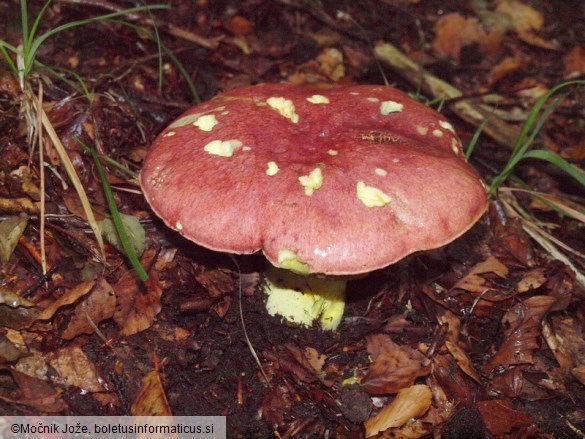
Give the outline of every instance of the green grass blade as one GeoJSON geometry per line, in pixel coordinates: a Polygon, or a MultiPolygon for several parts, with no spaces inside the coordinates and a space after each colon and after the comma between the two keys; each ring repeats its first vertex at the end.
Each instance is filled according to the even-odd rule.
{"type": "Polygon", "coordinates": [[[544,160],[556,166],[568,174],[576,180],[583,186],[585,187],[585,171],[584,171],[568,162],[557,154],[551,151],[539,150],[533,150],[526,153],[523,158],[534,158],[544,160]]]}
{"type": "Polygon", "coordinates": [[[138,275],[141,281],[145,282],[148,278],[148,275],[142,266],[138,258],[134,249],[129,240],[126,229],[124,225],[119,211],[115,202],[115,200],[105,172],[97,153],[94,149],[90,148],[90,152],[96,167],[99,177],[101,181],[104,194],[107,202],[111,217],[120,240],[122,247],[132,266],[138,275]]]}
{"type": "Polygon", "coordinates": [[[67,23],[50,30],[39,36],[33,40],[27,54],[27,63],[25,67],[25,75],[30,72],[36,53],[41,45],[50,37],[58,33],[68,29],[100,21],[102,21],[137,12],[140,12],[148,10],[169,9],[170,5],[152,5],[148,6],[143,6],[125,9],[120,11],[80,20],[67,23]]]}
{"type": "Polygon", "coordinates": [[[575,80],[562,83],[552,88],[539,98],[531,110],[526,120],[516,141],[509,160],[500,174],[495,177],[492,182],[489,189],[489,194],[495,194],[498,188],[510,175],[519,161],[525,157],[534,140],[539,133],[547,119],[561,101],[566,97],[566,93],[556,97],[545,108],[541,114],[541,110],[550,97],[563,88],[573,85],[585,85],[585,81],[581,80],[575,80]]]}
{"type": "Polygon", "coordinates": [[[29,37],[28,15],[28,11],[27,4],[26,0],[22,0],[20,1],[21,13],[21,29],[23,40],[23,44],[24,44],[28,41],[29,37]]]}
{"type": "Polygon", "coordinates": [[[81,76],[74,71],[70,69],[61,67],[51,67],[36,61],[35,64],[41,67],[46,71],[53,75],[56,78],[62,81],[71,87],[85,96],[90,104],[93,100],[93,93],[89,91],[86,85],[81,76]],[[75,86],[75,82],[68,79],[61,74],[62,72],[66,73],[74,77],[79,85],[79,89],[75,86]]]}
{"type": "Polygon", "coordinates": [[[465,153],[466,159],[469,160],[478,142],[479,138],[483,131],[485,126],[489,120],[490,119],[486,117],[482,122],[477,128],[474,133],[465,153]]]}
{"type": "MultiPolygon", "coordinates": [[[[165,54],[173,63],[177,68],[185,80],[187,84],[195,103],[200,105],[201,101],[198,92],[189,74],[177,57],[160,41],[160,47],[165,54]]],[[[123,25],[133,29],[137,32],[152,40],[155,40],[155,36],[142,26],[134,25],[134,24],[119,20],[110,20],[122,25],[123,25]]],[[[158,78],[162,81],[162,73],[158,78]]]]}
{"type": "Polygon", "coordinates": [[[585,81],[581,80],[574,80],[561,83],[549,90],[538,99],[532,108],[523,126],[514,146],[513,151],[515,151],[521,147],[525,142],[525,140],[535,121],[541,109],[549,98],[558,91],[566,87],[579,84],[584,85],[585,81]]]}
{"type": "Polygon", "coordinates": [[[23,35],[23,42],[25,55],[28,59],[29,53],[30,47],[31,47],[35,38],[36,33],[42,19],[47,9],[51,2],[51,0],[47,0],[43,6],[41,10],[35,19],[32,27],[30,30],[27,28],[28,37],[24,39],[24,32],[23,35]]]}
{"type": "Polygon", "coordinates": [[[4,56],[5,60],[13,74],[16,76],[18,75],[18,69],[16,65],[13,61],[8,52],[7,49],[15,53],[16,53],[17,49],[15,47],[8,44],[3,41],[0,41],[0,50],[4,56]]]}

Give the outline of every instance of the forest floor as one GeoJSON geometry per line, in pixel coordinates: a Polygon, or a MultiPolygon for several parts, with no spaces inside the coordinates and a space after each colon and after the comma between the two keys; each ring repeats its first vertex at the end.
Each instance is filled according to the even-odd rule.
{"type": "MultiPolygon", "coordinates": [[[[265,260],[260,254],[232,257],[197,246],[166,227],[149,208],[141,193],[138,175],[151,142],[183,111],[224,91],[257,83],[332,84],[391,84],[442,111],[467,146],[484,118],[489,118],[469,160],[489,185],[508,163],[522,126],[541,97],[557,84],[585,77],[585,3],[581,1],[525,0],[470,1],[426,0],[305,1],[301,0],[171,0],[171,8],[126,14],[54,32],[40,44],[21,83],[10,64],[18,64],[10,49],[0,65],[0,414],[137,415],[226,415],[229,438],[346,438],[377,437],[510,438],[514,437],[585,438],[585,194],[581,169],[585,161],[585,95],[583,83],[563,88],[556,106],[536,132],[530,149],[551,152],[572,166],[577,179],[547,161],[533,157],[519,161],[507,179],[491,193],[488,212],[469,232],[445,247],[417,254],[349,283],[346,314],[336,331],[290,326],[266,314],[261,286],[265,260]],[[102,251],[70,174],[75,173],[99,223],[107,217],[108,205],[92,155],[80,142],[99,153],[119,211],[137,219],[131,232],[149,276],[144,283],[108,234],[102,251]],[[72,165],[68,171],[56,143],[60,141],[72,165]],[[257,354],[263,371],[251,353],[248,340],[257,354]],[[38,136],[43,112],[48,118],[38,136]]],[[[134,7],[137,1],[52,0],[40,20],[36,36],[73,22],[134,7]]],[[[22,43],[21,10],[18,0],[0,0],[0,37],[13,48],[22,43]]],[[[29,26],[45,2],[29,2],[29,26]]]]}

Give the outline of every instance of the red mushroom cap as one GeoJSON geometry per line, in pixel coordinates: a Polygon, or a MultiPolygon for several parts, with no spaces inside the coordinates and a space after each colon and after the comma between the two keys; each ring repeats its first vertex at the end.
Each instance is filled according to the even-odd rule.
{"type": "Polygon", "coordinates": [[[393,88],[378,86],[350,86],[320,89],[278,84],[266,84],[235,89],[187,111],[160,134],[149,151],[141,175],[143,191],[154,212],[170,227],[196,243],[214,250],[235,253],[250,253],[261,250],[274,265],[279,266],[291,255],[306,266],[308,272],[340,275],[364,273],[394,263],[412,252],[440,247],[461,235],[479,219],[487,205],[485,189],[478,175],[465,161],[461,144],[452,127],[442,115],[393,88]]]}

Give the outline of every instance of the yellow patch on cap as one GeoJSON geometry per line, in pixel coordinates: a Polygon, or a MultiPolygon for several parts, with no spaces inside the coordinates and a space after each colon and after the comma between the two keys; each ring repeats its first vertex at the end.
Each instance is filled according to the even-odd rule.
{"type": "Polygon", "coordinates": [[[241,141],[237,140],[226,140],[228,141],[215,140],[205,145],[204,150],[210,154],[225,157],[231,157],[236,149],[243,145],[241,141]]]}
{"type": "Polygon", "coordinates": [[[211,131],[218,123],[217,119],[216,119],[215,115],[211,114],[212,115],[205,115],[198,118],[193,124],[203,131],[211,131]]]}
{"type": "Polygon", "coordinates": [[[363,181],[357,182],[356,190],[358,199],[365,205],[368,207],[381,207],[391,202],[391,198],[389,196],[379,189],[372,186],[367,186],[363,181]]]}
{"type": "Polygon", "coordinates": [[[299,117],[295,109],[294,103],[290,100],[286,99],[282,97],[269,97],[266,101],[268,105],[278,111],[280,115],[291,120],[294,123],[298,123],[299,117]]]}
{"type": "Polygon", "coordinates": [[[306,195],[311,196],[315,190],[319,189],[322,185],[323,181],[323,177],[321,169],[317,167],[308,175],[299,177],[299,181],[304,188],[306,195]]]}
{"type": "Polygon", "coordinates": [[[329,104],[330,102],[329,98],[328,98],[325,96],[315,94],[317,95],[313,95],[305,100],[313,104],[329,104]]]}
{"type": "Polygon", "coordinates": [[[277,174],[279,170],[279,168],[276,162],[272,161],[270,162],[268,162],[266,171],[264,172],[269,176],[273,176],[277,174]]]}
{"type": "Polygon", "coordinates": [[[390,115],[388,114],[400,112],[403,110],[404,105],[400,103],[393,101],[383,101],[380,105],[380,113],[383,115],[390,115]]]}

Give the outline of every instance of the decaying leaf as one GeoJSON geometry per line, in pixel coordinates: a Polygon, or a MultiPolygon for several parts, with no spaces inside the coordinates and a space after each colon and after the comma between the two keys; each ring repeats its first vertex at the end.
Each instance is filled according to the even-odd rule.
{"type": "Polygon", "coordinates": [[[52,318],[56,311],[61,307],[72,304],[80,298],[90,292],[94,285],[96,281],[86,281],[79,284],[74,288],[66,292],[42,312],[37,318],[37,320],[46,320],[52,318]]]}
{"type": "Polygon", "coordinates": [[[454,288],[463,289],[470,292],[481,294],[490,289],[485,279],[480,275],[490,273],[496,274],[499,278],[504,278],[508,275],[509,269],[496,258],[491,256],[485,260],[475,265],[464,278],[457,282],[454,288]]]}
{"type": "Polygon", "coordinates": [[[542,269],[537,268],[527,272],[521,280],[517,284],[517,291],[520,293],[524,293],[533,289],[538,288],[544,284],[547,280],[542,269]]]}
{"type": "Polygon", "coordinates": [[[548,345],[564,373],[572,372],[581,382],[582,378],[581,372],[585,364],[585,330],[582,323],[577,319],[571,317],[560,315],[555,315],[550,317],[549,321],[543,326],[543,335],[548,345]]]}
{"type": "Polygon", "coordinates": [[[82,333],[89,334],[96,331],[92,325],[98,325],[101,321],[112,317],[115,311],[116,299],[112,287],[104,278],[100,278],[97,282],[95,287],[89,296],[76,306],[74,313],[66,329],[63,331],[62,336],[65,340],[69,340],[82,333]]]}
{"type": "Polygon", "coordinates": [[[418,418],[425,414],[431,405],[432,393],[428,386],[420,384],[412,386],[401,390],[389,405],[385,406],[378,414],[368,419],[365,423],[365,436],[370,437],[390,428],[399,427],[403,426],[408,421],[414,418],[418,418]]]}
{"type": "MultiPolygon", "coordinates": [[[[499,399],[495,400],[477,401],[477,406],[487,427],[492,434],[499,437],[507,433],[511,433],[515,429],[520,429],[529,427],[532,423],[532,419],[523,411],[514,409],[510,400],[499,399]]],[[[521,437],[521,435],[515,437],[521,437]]]]}
{"type": "Polygon", "coordinates": [[[520,39],[529,44],[549,49],[554,49],[558,48],[558,42],[544,39],[534,33],[543,27],[544,22],[544,18],[542,13],[534,9],[530,6],[518,0],[501,0],[495,11],[505,14],[510,17],[514,30],[517,32],[520,39]]]}
{"type": "Polygon", "coordinates": [[[132,416],[172,416],[172,414],[161,379],[158,366],[154,370],[150,372],[142,379],[140,392],[133,403],[131,409],[132,416]]]}
{"type": "Polygon", "coordinates": [[[24,214],[17,216],[11,216],[0,222],[0,262],[7,262],[10,258],[14,250],[28,223],[28,215],[24,214]]]}
{"type": "Polygon", "coordinates": [[[474,367],[472,362],[463,349],[460,348],[457,344],[447,340],[445,344],[450,353],[456,361],[456,362],[460,369],[464,372],[475,381],[479,384],[481,382],[478,374],[474,367]]]}
{"type": "MultiPolygon", "coordinates": [[[[374,359],[361,383],[365,390],[369,393],[375,395],[396,393],[402,389],[413,385],[417,378],[428,375],[431,370],[431,363],[429,359],[420,352],[408,346],[389,346],[385,349],[380,351],[378,346],[372,349],[379,351],[372,355],[374,359]]],[[[381,338],[377,336],[376,343],[368,343],[368,347],[374,344],[378,345],[381,338]]]]}
{"type": "Polygon", "coordinates": [[[504,341],[494,356],[484,367],[484,371],[488,373],[496,367],[501,366],[507,367],[511,365],[528,364],[532,362],[532,356],[534,351],[539,348],[538,338],[540,334],[540,323],[556,299],[550,296],[534,296],[519,303],[506,313],[502,320],[504,327],[508,328],[505,332],[506,336],[504,341]]]}
{"type": "MultiPolygon", "coordinates": [[[[145,283],[141,283],[131,271],[126,271],[119,280],[114,288],[116,296],[116,309],[113,317],[115,322],[120,326],[120,334],[125,336],[134,334],[150,327],[156,316],[161,310],[160,298],[162,294],[162,290],[158,282],[158,271],[152,270],[149,274],[149,278],[145,283]]],[[[148,250],[144,252],[141,262],[143,266],[149,266],[154,254],[154,250],[148,250]]]]}
{"type": "Polygon", "coordinates": [[[3,287],[0,287],[0,305],[5,305],[12,308],[23,307],[33,307],[35,304],[29,301],[12,291],[3,287]]]}
{"type": "Polygon", "coordinates": [[[486,30],[480,21],[474,17],[464,17],[457,13],[448,13],[439,18],[436,23],[434,28],[436,36],[433,45],[435,52],[440,55],[450,57],[459,62],[461,49],[465,46],[476,43],[484,53],[490,53],[498,47],[503,36],[503,32],[486,30]]]}
{"type": "MultiPolygon", "coordinates": [[[[138,218],[126,214],[120,213],[121,219],[126,231],[130,244],[138,256],[143,254],[145,246],[145,231],[138,218]]],[[[118,234],[112,220],[108,218],[96,222],[103,237],[121,253],[125,253],[118,234]]]]}
{"type": "Polygon", "coordinates": [[[67,403],[61,399],[62,392],[58,389],[54,388],[51,384],[41,379],[25,374],[11,368],[10,372],[18,387],[18,394],[10,393],[11,394],[0,393],[0,399],[10,404],[17,404],[29,406],[46,413],[60,413],[68,408],[67,403]]]}
{"type": "Polygon", "coordinates": [[[47,362],[56,372],[58,376],[51,378],[56,382],[62,384],[75,386],[87,392],[102,392],[106,390],[102,384],[103,379],[98,373],[96,366],[94,364],[79,347],[73,346],[69,346],[64,348],[47,353],[44,357],[47,362]]]}
{"type": "Polygon", "coordinates": [[[210,297],[215,299],[221,297],[226,294],[234,292],[234,283],[233,274],[230,270],[224,269],[215,269],[217,270],[206,271],[199,273],[197,273],[195,277],[198,283],[202,285],[207,291],[210,297]]]}

